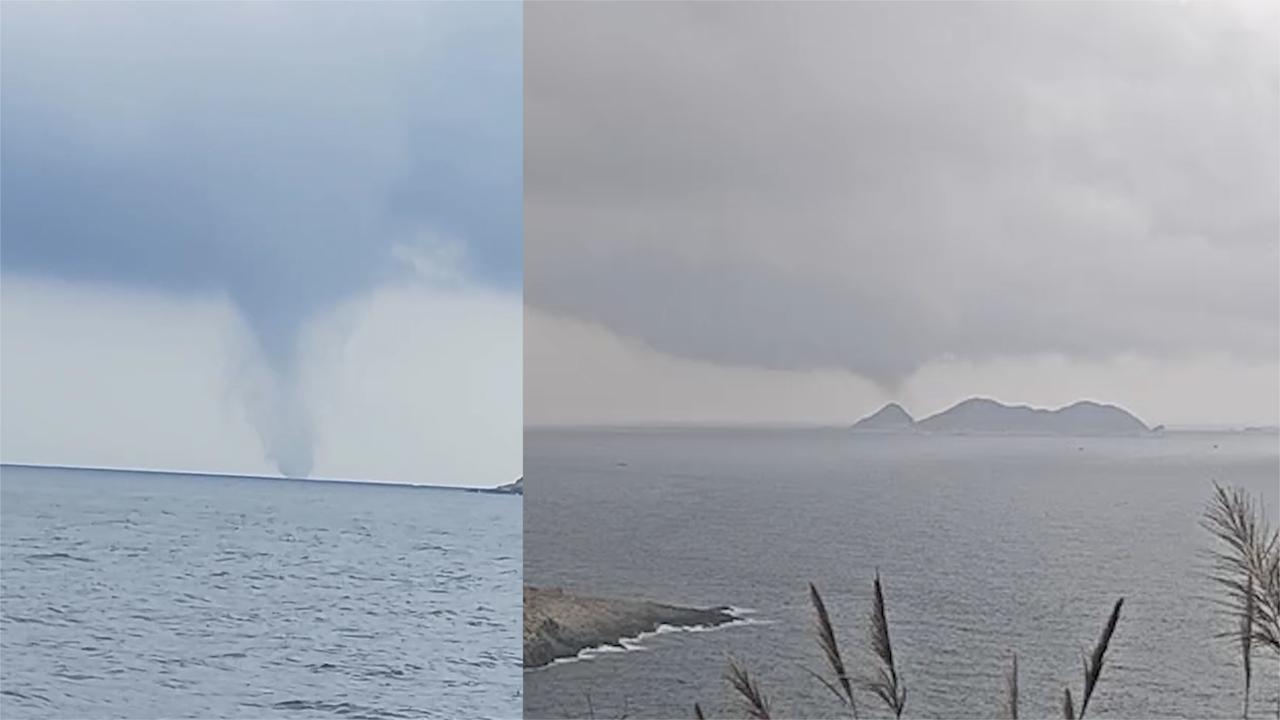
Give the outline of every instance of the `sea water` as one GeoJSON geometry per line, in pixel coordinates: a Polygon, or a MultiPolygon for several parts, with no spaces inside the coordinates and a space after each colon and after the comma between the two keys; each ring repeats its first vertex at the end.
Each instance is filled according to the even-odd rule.
{"type": "MultiPolygon", "coordinates": [[[[723,676],[730,655],[751,669],[780,716],[829,717],[844,715],[830,692],[808,673],[824,670],[807,589],[812,581],[822,590],[852,673],[873,668],[866,650],[874,573],[883,579],[895,657],[907,690],[908,717],[991,717],[1000,715],[1011,655],[1018,653],[1023,717],[1059,716],[1064,686],[1080,701],[1083,655],[1093,647],[1117,598],[1126,600],[1089,713],[1098,717],[1240,717],[1243,679],[1237,649],[1214,635],[1235,626],[1213,606],[1218,591],[1206,575],[1211,536],[1198,525],[1215,482],[1243,486],[1265,501],[1275,527],[1280,461],[1276,435],[1174,433],[1144,438],[1029,438],[856,435],[840,429],[606,429],[528,431],[526,438],[526,581],[590,594],[698,606],[731,605],[752,608],[758,623],[706,633],[657,635],[631,650],[525,672],[527,717],[691,717],[696,701],[711,715],[741,714],[723,676]]],[[[1255,661],[1253,714],[1274,718],[1280,693],[1280,668],[1259,656],[1255,661]]],[[[887,712],[869,693],[860,694],[863,718],[887,712]]]]}
{"type": "Polygon", "coordinates": [[[50,469],[4,466],[0,475],[0,716],[6,718],[196,717],[209,718],[512,718],[520,715],[521,500],[517,497],[402,486],[50,469]]]}

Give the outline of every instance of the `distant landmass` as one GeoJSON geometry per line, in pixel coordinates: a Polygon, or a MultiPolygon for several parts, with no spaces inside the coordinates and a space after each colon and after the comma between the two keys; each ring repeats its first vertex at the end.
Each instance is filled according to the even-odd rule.
{"type": "Polygon", "coordinates": [[[1040,435],[1077,436],[1134,436],[1155,432],[1138,418],[1118,406],[1083,400],[1055,410],[1036,408],[1025,405],[1010,406],[987,398],[971,398],[935,415],[916,421],[898,404],[891,403],[853,425],[852,430],[859,432],[896,432],[942,434],[1040,435]]]}
{"type": "Polygon", "coordinates": [[[494,488],[496,492],[523,495],[523,478],[522,476],[514,482],[494,488]]]}
{"type": "Polygon", "coordinates": [[[1244,428],[1242,432],[1250,434],[1280,434],[1280,426],[1269,425],[1267,426],[1248,426],[1244,428]]]}
{"type": "Polygon", "coordinates": [[[523,495],[523,478],[522,476],[515,481],[507,484],[494,487],[480,487],[468,488],[469,491],[475,493],[515,495],[523,495]]]}

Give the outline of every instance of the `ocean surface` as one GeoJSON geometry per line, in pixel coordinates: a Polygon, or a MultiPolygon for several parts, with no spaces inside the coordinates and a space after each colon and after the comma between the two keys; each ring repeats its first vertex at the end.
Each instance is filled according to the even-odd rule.
{"type": "Polygon", "coordinates": [[[515,718],[521,710],[521,500],[517,497],[403,486],[7,467],[0,468],[0,718],[515,718]]]}
{"type": "MultiPolygon", "coordinates": [[[[605,654],[525,672],[525,717],[690,717],[696,701],[711,715],[741,714],[723,676],[728,655],[746,663],[781,717],[840,717],[834,697],[805,669],[823,670],[806,583],[819,585],[854,673],[869,668],[865,653],[874,571],[882,573],[894,652],[908,692],[905,717],[999,717],[1010,653],[1018,653],[1022,717],[1059,717],[1064,686],[1080,701],[1083,655],[1096,643],[1115,599],[1125,597],[1124,606],[1089,717],[1241,717],[1242,674],[1236,649],[1214,635],[1235,626],[1216,612],[1204,554],[1213,542],[1197,523],[1212,494],[1211,480],[1243,486],[1265,499],[1273,526],[1277,521],[1280,452],[1276,435],[1180,434],[1138,439],[855,436],[844,430],[641,429],[526,432],[525,581],[584,593],[698,606],[729,605],[754,609],[757,623],[701,633],[671,633],[645,639],[638,650],[605,654]]],[[[1252,715],[1275,718],[1280,698],[1280,667],[1256,657],[1252,715]]],[[[862,692],[861,716],[886,716],[885,707],[862,692]]]]}

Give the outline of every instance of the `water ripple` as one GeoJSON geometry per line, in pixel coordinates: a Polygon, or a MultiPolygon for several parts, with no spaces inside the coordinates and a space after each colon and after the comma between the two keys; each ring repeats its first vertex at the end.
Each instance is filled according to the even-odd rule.
{"type": "Polygon", "coordinates": [[[409,718],[519,717],[522,708],[519,664],[502,661],[519,655],[521,505],[518,499],[423,489],[117,474],[4,467],[0,489],[0,570],[3,582],[0,682],[0,714],[5,720],[36,717],[409,718]]]}

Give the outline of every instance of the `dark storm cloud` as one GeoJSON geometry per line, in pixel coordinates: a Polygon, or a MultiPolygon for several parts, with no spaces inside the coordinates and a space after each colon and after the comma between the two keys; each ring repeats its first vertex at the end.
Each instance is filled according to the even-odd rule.
{"type": "Polygon", "coordinates": [[[178,292],[224,292],[241,307],[269,355],[278,362],[289,354],[301,323],[317,311],[394,273],[393,245],[451,241],[464,246],[468,273],[489,284],[510,288],[520,284],[521,101],[520,12],[518,5],[176,4],[9,4],[3,11],[3,265],[9,272],[145,286],[178,292]]]}
{"type": "Polygon", "coordinates": [[[1276,13],[1267,5],[1193,4],[534,4],[526,12],[526,301],[537,307],[600,324],[671,354],[723,363],[794,369],[842,367],[891,384],[933,358],[981,358],[1047,352],[1094,360],[1131,352],[1161,357],[1217,350],[1248,358],[1274,358],[1279,351],[1278,91],[1276,13]]]}

